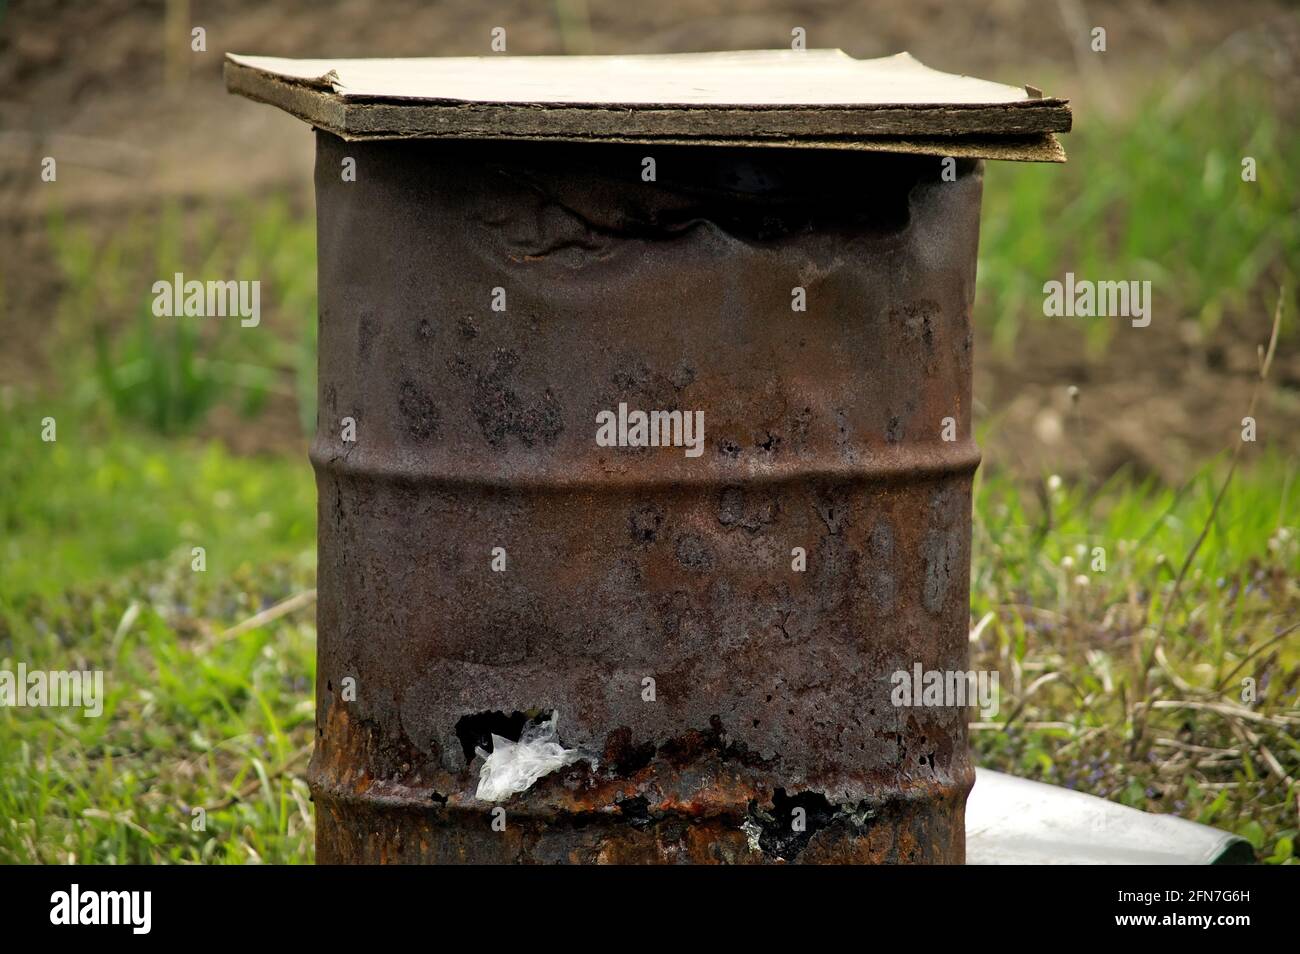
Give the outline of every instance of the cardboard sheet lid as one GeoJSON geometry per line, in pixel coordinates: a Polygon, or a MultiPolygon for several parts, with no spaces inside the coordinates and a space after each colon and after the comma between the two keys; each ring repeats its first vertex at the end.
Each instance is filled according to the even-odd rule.
{"type": "Polygon", "coordinates": [[[931,70],[906,53],[860,61],[838,50],[764,50],[720,53],[622,56],[505,56],[397,59],[289,59],[228,54],[225,73],[229,90],[274,105],[346,139],[443,138],[554,139],[569,141],[657,142],[853,148],[1057,161],[1064,158],[1052,134],[1070,129],[1071,117],[1067,101],[1032,95],[1027,89],[931,70]]]}

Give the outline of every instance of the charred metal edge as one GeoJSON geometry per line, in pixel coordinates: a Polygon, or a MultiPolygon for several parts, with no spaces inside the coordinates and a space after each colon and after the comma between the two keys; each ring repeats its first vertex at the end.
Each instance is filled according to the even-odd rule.
{"type": "Polygon", "coordinates": [[[885,788],[858,800],[831,801],[811,787],[782,798],[757,791],[721,810],[696,811],[654,805],[643,796],[632,796],[588,810],[539,810],[522,803],[451,804],[432,791],[424,797],[360,792],[323,781],[319,775],[309,775],[309,787],[318,806],[317,851],[326,860],[354,859],[355,846],[345,847],[350,839],[358,839],[384,861],[413,859],[399,857],[416,844],[414,860],[465,861],[501,860],[496,854],[519,854],[511,860],[542,860],[544,855],[594,855],[616,862],[676,861],[679,848],[665,851],[665,844],[684,844],[689,831],[696,832],[695,850],[714,851],[713,861],[775,863],[826,862],[887,863],[914,861],[963,864],[965,803],[974,782],[974,768],[968,766],[959,779],[909,789],[885,788]],[[791,833],[775,810],[778,801],[824,804],[808,815],[808,829],[791,833]],[[491,823],[503,807],[516,840],[513,851],[491,823]],[[922,838],[916,838],[918,824],[924,829],[922,838]]]}

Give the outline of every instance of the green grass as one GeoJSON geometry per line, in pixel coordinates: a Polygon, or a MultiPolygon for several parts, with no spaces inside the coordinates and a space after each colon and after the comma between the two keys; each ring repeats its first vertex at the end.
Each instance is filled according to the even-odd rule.
{"type": "Polygon", "coordinates": [[[64,287],[49,350],[67,357],[63,370],[67,391],[81,408],[107,401],[120,419],[141,423],[163,434],[191,433],[218,404],[227,403],[251,418],[272,394],[295,401],[303,434],[311,435],[314,426],[316,309],[314,221],[294,211],[282,197],[237,205],[234,211],[205,206],[186,210],[170,201],[153,211],[127,216],[117,229],[100,237],[94,226],[69,224],[60,212],[51,216],[46,230],[64,287]],[[160,318],[152,315],[153,282],[171,279],[178,272],[189,279],[259,281],[261,320],[256,326],[242,327],[238,318],[160,318]]]}
{"type": "Polygon", "coordinates": [[[0,562],[0,668],[104,670],[107,701],[102,718],[85,718],[79,710],[0,708],[0,862],[310,861],[312,814],[301,777],[312,735],[315,639],[309,611],[233,638],[222,636],[227,627],[314,585],[315,489],[305,460],[235,458],[217,444],[163,441],[150,435],[104,431],[60,412],[57,443],[40,442],[41,409],[8,414],[0,434],[0,522],[5,530],[0,562]],[[207,570],[195,573],[191,553],[196,544],[207,549],[207,570]],[[206,808],[206,831],[194,831],[193,806],[206,808]]]}
{"type": "Polygon", "coordinates": [[[1121,475],[1097,491],[1045,481],[1035,495],[1005,478],[982,479],[977,489],[972,587],[973,667],[999,671],[1002,694],[998,718],[972,729],[973,742],[980,764],[1082,790],[1148,811],[1169,812],[1237,832],[1251,840],[1263,860],[1294,863],[1300,771],[1300,633],[1291,628],[1300,623],[1300,491],[1296,462],[1267,455],[1236,474],[1216,514],[1212,505],[1226,467],[1209,467],[1180,489],[1131,484],[1121,475]],[[1209,530],[1183,581],[1180,599],[1173,599],[1176,579],[1201,530],[1209,530]],[[1249,678],[1255,698],[1243,700],[1249,678]]]}
{"type": "MultiPolygon", "coordinates": [[[[1082,280],[1150,280],[1159,318],[1191,317],[1210,331],[1227,315],[1271,312],[1278,286],[1296,289],[1300,270],[1300,125],[1279,115],[1263,82],[1240,73],[1211,73],[1191,89],[1160,86],[1139,97],[1122,116],[1097,111],[1081,115],[1074,131],[1062,138],[1070,159],[1065,166],[1011,163],[987,163],[981,238],[976,319],[991,330],[996,345],[1009,351],[1025,321],[1042,318],[1043,283],[1072,271],[1082,280]],[[1257,181],[1242,182],[1242,158],[1255,158],[1257,181]]],[[[1115,322],[1086,322],[1087,334],[1095,355],[1103,349],[1115,322]]]]}
{"type": "Polygon", "coordinates": [[[150,560],[189,570],[193,547],[203,547],[209,573],[221,575],[309,547],[315,537],[314,488],[300,461],[276,457],[238,458],[218,444],[180,443],[174,446],[85,412],[52,403],[28,405],[5,414],[0,429],[0,596],[58,594],[70,587],[126,572],[150,560]],[[57,441],[43,443],[41,420],[54,417],[57,441]]]}
{"type": "Polygon", "coordinates": [[[35,668],[104,669],[107,701],[103,718],[84,718],[78,710],[0,710],[0,756],[5,767],[0,786],[0,862],[85,863],[311,861],[312,818],[307,789],[298,774],[306,765],[313,725],[314,632],[309,623],[288,622],[222,641],[220,621],[251,615],[266,600],[306,585],[312,574],[294,566],[269,565],[254,573],[236,573],[213,588],[182,570],[140,572],[105,585],[81,587],[61,598],[44,600],[24,612],[5,607],[3,624],[8,669],[15,656],[35,668]],[[205,830],[196,830],[192,805],[206,809],[205,830]]]}

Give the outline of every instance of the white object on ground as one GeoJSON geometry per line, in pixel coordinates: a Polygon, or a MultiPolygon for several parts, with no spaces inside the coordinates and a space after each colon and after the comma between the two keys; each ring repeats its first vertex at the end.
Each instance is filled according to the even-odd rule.
{"type": "Polygon", "coordinates": [[[557,740],[558,711],[553,711],[550,718],[542,723],[526,725],[519,741],[515,742],[493,734],[491,754],[476,748],[477,754],[485,758],[480,774],[476,797],[481,800],[499,802],[526,790],[542,777],[562,767],[580,760],[594,761],[577,749],[565,749],[557,740]]]}
{"type": "Polygon", "coordinates": [[[1076,791],[977,768],[975,785],[966,804],[966,861],[972,865],[1029,864],[1131,864],[1158,865],[1236,863],[1253,861],[1253,852],[1248,842],[1235,835],[1174,816],[1148,813],[1076,791]]]}

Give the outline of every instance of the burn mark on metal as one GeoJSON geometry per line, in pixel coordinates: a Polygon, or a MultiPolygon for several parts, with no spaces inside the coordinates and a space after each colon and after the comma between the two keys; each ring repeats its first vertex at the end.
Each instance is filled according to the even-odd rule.
{"type": "Polygon", "coordinates": [[[347,142],[318,132],[321,425],[312,451],[319,487],[319,739],[309,772],[317,808],[320,862],[961,862],[964,800],[972,778],[962,711],[891,707],[889,674],[921,660],[927,668],[966,669],[971,476],[979,457],[970,435],[969,329],[981,184],[981,164],[959,159],[957,181],[939,183],[935,158],[797,150],[654,146],[659,182],[639,180],[643,146],[468,142],[347,142]],[[492,733],[517,739],[526,719],[558,709],[562,744],[603,755],[552,773],[506,803],[506,831],[492,830],[489,805],[474,799],[478,755],[492,733]],[[618,405],[706,411],[706,454],[690,460],[677,448],[612,449],[594,444],[595,414],[618,405]],[[359,698],[346,703],[331,689],[345,673],[358,676],[359,698]],[[355,445],[339,442],[339,417],[362,421],[355,445]],[[791,313],[790,289],[807,285],[808,312],[791,313]],[[508,289],[508,311],[490,311],[491,288],[508,289]],[[339,181],[342,157],[357,159],[357,181],[339,181]],[[506,572],[489,568],[492,546],[509,552],[506,572]],[[955,417],[960,440],[941,440],[942,418],[955,417]],[[807,573],[791,570],[791,548],[806,549],[807,573]],[[795,807],[809,819],[803,832],[786,827],[795,807]]]}
{"type": "MultiPolygon", "coordinates": [[[[564,428],[564,414],[551,387],[542,388],[539,394],[522,397],[514,382],[514,373],[521,363],[521,356],[512,348],[499,348],[488,357],[485,366],[475,367],[459,354],[454,369],[457,374],[468,378],[471,382],[473,415],[482,436],[491,446],[498,447],[512,438],[529,447],[536,443],[553,444],[564,428]]],[[[465,336],[462,329],[462,338],[471,342],[478,334],[465,336]]]]}
{"type": "Polygon", "coordinates": [[[858,805],[834,806],[822,793],[807,791],[790,796],[782,789],[776,789],[769,808],[761,808],[756,800],[750,802],[748,818],[742,827],[750,837],[751,848],[757,847],[765,856],[782,861],[794,861],[818,833],[834,826],[848,828],[857,838],[865,837],[869,823],[876,814],[866,801],[858,805]]]}

